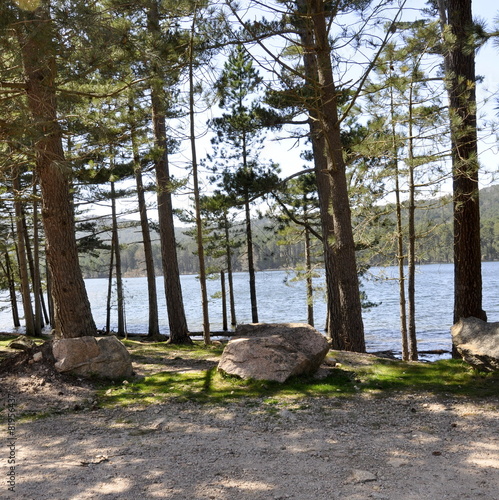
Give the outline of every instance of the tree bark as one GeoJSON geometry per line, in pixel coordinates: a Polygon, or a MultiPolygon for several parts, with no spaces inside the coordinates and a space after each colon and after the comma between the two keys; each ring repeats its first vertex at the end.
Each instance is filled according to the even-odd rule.
{"type": "Polygon", "coordinates": [[[119,243],[118,226],[117,222],[116,203],[115,199],[116,197],[114,182],[111,180],[111,191],[112,213],[112,237],[115,259],[115,268],[117,297],[117,313],[118,317],[117,334],[124,337],[126,334],[125,307],[124,294],[122,276],[121,255],[119,243]]]}
{"type": "Polygon", "coordinates": [[[196,239],[199,268],[199,277],[201,292],[201,297],[203,321],[203,333],[204,343],[208,346],[211,342],[208,296],[207,289],[207,282],[203,236],[203,223],[201,215],[201,210],[197,155],[195,128],[194,77],[193,68],[194,70],[194,38],[197,13],[197,6],[195,6],[193,16],[189,48],[189,105],[190,127],[190,137],[192,168],[195,209],[196,239]]]}
{"type": "MultiPolygon", "coordinates": [[[[25,253],[28,265],[29,275],[31,279],[32,295],[30,300],[32,301],[32,310],[34,305],[33,324],[33,335],[37,337],[41,337],[41,332],[43,325],[43,320],[41,317],[40,290],[40,284],[37,275],[38,270],[35,265],[34,253],[31,247],[31,241],[28,226],[26,219],[26,213],[23,205],[21,202],[20,209],[20,216],[23,238],[24,236],[24,243],[25,253]]],[[[33,226],[35,229],[35,221],[37,218],[33,213],[33,226]]],[[[35,246],[37,243],[37,239],[34,235],[33,240],[35,246]]],[[[33,207],[34,211],[37,210],[36,203],[33,203],[33,207]]],[[[34,230],[34,234],[38,232],[34,230]]]]}
{"type": "MultiPolygon", "coordinates": [[[[158,211],[163,274],[170,332],[169,344],[189,344],[193,341],[189,336],[182,295],[174,229],[173,208],[172,204],[166,128],[166,112],[165,107],[166,97],[163,90],[163,73],[156,63],[152,63],[152,71],[155,78],[151,86],[151,95],[152,117],[156,151],[155,166],[157,189],[158,211]]],[[[154,0],[148,12],[148,29],[157,35],[161,33],[159,18],[158,3],[154,0]]]]}
{"type": "Polygon", "coordinates": [[[43,297],[41,281],[40,264],[40,250],[38,212],[38,207],[36,183],[33,186],[33,195],[34,199],[33,204],[33,268],[32,276],[33,282],[33,289],[35,308],[35,331],[40,334],[44,326],[43,315],[43,297]]]}
{"type": "Polygon", "coordinates": [[[111,306],[112,290],[113,280],[114,258],[115,253],[114,248],[114,237],[111,237],[111,247],[109,267],[108,280],[107,294],[106,307],[106,323],[105,331],[108,335],[111,330],[111,306]]]}
{"type": "Polygon", "coordinates": [[[222,328],[223,332],[228,330],[227,314],[227,299],[226,294],[225,275],[224,270],[220,271],[221,290],[222,308],[222,328]]]}
{"type": "Polygon", "coordinates": [[[408,295],[408,312],[409,356],[411,361],[418,361],[418,356],[416,326],[415,282],[416,264],[415,246],[416,242],[415,215],[415,202],[414,153],[413,124],[413,86],[411,82],[409,93],[409,127],[408,131],[409,137],[408,143],[409,177],[409,195],[408,218],[408,295]]]}
{"type": "Polygon", "coordinates": [[[307,209],[305,209],[305,216],[304,220],[305,224],[305,263],[306,269],[307,313],[307,320],[309,325],[314,326],[314,315],[313,292],[312,267],[311,256],[311,245],[310,232],[308,226],[307,209]]]}
{"type": "Polygon", "coordinates": [[[5,259],[5,267],[2,263],[2,269],[7,278],[9,290],[9,295],[10,299],[13,322],[14,327],[16,328],[20,326],[19,314],[16,295],[15,286],[15,281],[12,272],[9,253],[6,250],[4,255],[5,259]]]}
{"type": "Polygon", "coordinates": [[[258,323],[258,312],[256,288],[256,277],[253,252],[253,242],[251,222],[250,206],[248,198],[246,194],[245,205],[245,220],[246,236],[247,250],[248,266],[249,280],[250,296],[252,319],[252,323],[258,323]]]}
{"type": "Polygon", "coordinates": [[[14,167],[12,176],[15,199],[14,203],[16,224],[17,247],[17,251],[22,299],[24,314],[26,334],[32,336],[36,334],[31,298],[27,256],[26,249],[25,234],[23,220],[24,216],[24,212],[22,208],[22,202],[20,198],[21,186],[19,175],[19,168],[14,167]]]}
{"type": "Polygon", "coordinates": [[[331,49],[328,38],[326,15],[323,2],[319,0],[298,0],[297,3],[306,22],[306,28],[300,32],[304,49],[305,69],[309,85],[314,91],[314,100],[307,105],[311,116],[312,138],[315,158],[321,158],[316,167],[318,190],[322,221],[328,301],[328,333],[331,339],[333,348],[361,352],[365,352],[365,344],[360,295],[346,175],[346,166],[344,162],[337,106],[337,97],[331,63],[331,49]]]}
{"type": "Polygon", "coordinates": [[[402,207],[400,193],[400,180],[399,157],[397,141],[396,124],[395,108],[393,92],[393,85],[390,88],[390,113],[391,129],[392,149],[395,184],[395,194],[396,200],[395,204],[396,214],[396,235],[397,257],[399,296],[399,309],[401,336],[401,344],[402,360],[409,361],[409,354],[407,324],[407,307],[405,289],[405,277],[404,262],[405,260],[403,238],[402,207]]]}
{"type": "Polygon", "coordinates": [[[60,127],[57,119],[55,82],[56,69],[54,36],[47,3],[43,2],[41,6],[32,12],[23,12],[21,21],[16,25],[24,66],[28,104],[34,122],[32,131],[36,134],[36,171],[40,184],[42,196],[42,215],[45,232],[47,261],[52,280],[52,292],[55,320],[55,333],[57,337],[74,337],[97,334],[79,263],[75,234],[75,224],[70,195],[70,184],[71,170],[65,159],[62,144],[60,127]]]}
{"type": "Polygon", "coordinates": [[[224,215],[225,246],[226,262],[229,290],[229,302],[231,321],[231,326],[234,327],[237,325],[236,313],[235,308],[235,302],[233,280],[232,257],[232,250],[230,245],[230,241],[229,224],[227,212],[225,210],[224,215]]]}
{"type": "Polygon", "coordinates": [[[144,189],[139,155],[135,137],[135,133],[132,128],[131,137],[134,161],[134,172],[136,183],[143,245],[146,269],[148,296],[149,317],[148,326],[148,337],[155,339],[160,339],[157,296],[156,280],[152,247],[146,203],[144,193],[144,189]]]}
{"type": "Polygon", "coordinates": [[[174,231],[173,211],[171,195],[171,186],[166,145],[166,135],[165,116],[160,111],[160,100],[153,90],[151,94],[152,102],[154,128],[157,147],[161,148],[162,153],[155,163],[157,187],[158,210],[163,274],[170,332],[169,343],[179,344],[190,343],[193,341],[189,337],[183,302],[176,248],[176,243],[174,231]]]}
{"type": "Polygon", "coordinates": [[[454,260],[454,322],[472,316],[486,321],[487,317],[482,307],[482,287],[478,175],[479,167],[478,162],[476,108],[475,48],[473,44],[473,24],[471,0],[439,0],[439,4],[445,52],[444,57],[450,113],[453,179],[454,260]],[[452,36],[445,36],[449,31],[452,36]]]}

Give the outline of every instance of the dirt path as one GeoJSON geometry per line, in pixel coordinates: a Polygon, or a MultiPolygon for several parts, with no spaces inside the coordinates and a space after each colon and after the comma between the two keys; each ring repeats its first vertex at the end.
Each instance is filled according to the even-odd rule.
{"type": "Polygon", "coordinates": [[[197,499],[368,499],[478,499],[497,500],[499,496],[499,429],[496,406],[443,401],[422,396],[404,400],[393,399],[370,400],[360,397],[344,401],[318,399],[300,403],[300,408],[274,408],[272,413],[258,406],[232,405],[225,407],[210,407],[189,403],[174,403],[140,409],[99,410],[58,416],[19,425],[16,430],[17,446],[17,484],[14,498],[33,499],[137,499],[144,498],[197,499]]]}

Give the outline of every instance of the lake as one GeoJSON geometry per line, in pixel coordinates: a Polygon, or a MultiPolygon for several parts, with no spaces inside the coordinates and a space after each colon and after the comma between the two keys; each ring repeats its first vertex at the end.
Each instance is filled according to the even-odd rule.
{"type": "MultiPolygon", "coordinates": [[[[432,264],[418,267],[416,279],[416,311],[418,346],[421,351],[440,349],[451,351],[450,331],[453,313],[453,264],[432,264]]],[[[400,337],[397,271],[395,267],[372,268],[362,281],[369,300],[379,305],[363,312],[367,351],[391,350],[400,352],[400,337]]],[[[293,274],[285,271],[263,271],[256,274],[259,317],[260,322],[306,322],[307,314],[305,291],[305,283],[292,281],[293,274]]],[[[124,280],[126,324],[128,333],[147,333],[148,308],[147,301],[146,278],[128,278],[124,280]]],[[[490,321],[499,321],[499,262],[483,262],[483,305],[490,321]]],[[[202,316],[199,281],[195,275],[181,276],[185,307],[189,330],[196,333],[202,331],[202,316]]],[[[107,279],[87,279],[85,281],[97,327],[102,329],[105,325],[105,310],[107,287],[107,279]]],[[[237,323],[251,322],[251,311],[249,303],[248,273],[234,273],[234,280],[237,323]]],[[[210,322],[212,332],[222,331],[221,299],[210,298],[210,322]]],[[[162,276],[157,281],[161,332],[167,334],[168,326],[162,276]]],[[[314,302],[316,328],[324,329],[326,310],[323,293],[319,291],[314,302]]],[[[9,308],[0,311],[0,330],[13,331],[9,308]]],[[[210,297],[220,290],[220,283],[217,279],[208,281],[208,292],[210,297]]],[[[323,285],[323,278],[316,278],[314,285],[319,288],[323,285]]],[[[112,323],[116,329],[116,314],[113,310],[112,323]]],[[[3,292],[1,298],[4,305],[7,297],[3,292]]]]}

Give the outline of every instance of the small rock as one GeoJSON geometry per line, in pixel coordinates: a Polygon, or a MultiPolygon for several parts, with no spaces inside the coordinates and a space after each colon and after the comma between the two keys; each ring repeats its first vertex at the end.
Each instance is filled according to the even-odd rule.
{"type": "Polygon", "coordinates": [[[33,356],[33,360],[34,362],[38,362],[42,360],[43,358],[43,353],[41,352],[36,352],[33,356]]]}
{"type": "Polygon", "coordinates": [[[295,417],[295,415],[289,410],[284,409],[279,412],[279,416],[282,418],[291,419],[295,417]]]}
{"type": "Polygon", "coordinates": [[[400,458],[392,458],[388,459],[388,464],[394,467],[400,467],[404,466],[408,464],[408,462],[406,459],[400,458]]]}
{"type": "Polygon", "coordinates": [[[377,479],[376,475],[368,471],[358,469],[354,469],[351,474],[349,481],[350,482],[355,484],[359,484],[363,483],[376,481],[377,479]]]}

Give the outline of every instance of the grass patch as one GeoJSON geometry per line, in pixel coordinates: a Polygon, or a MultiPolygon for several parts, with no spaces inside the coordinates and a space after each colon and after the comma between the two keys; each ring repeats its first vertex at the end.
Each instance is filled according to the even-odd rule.
{"type": "Polygon", "coordinates": [[[149,357],[160,356],[177,357],[202,360],[211,358],[215,356],[221,356],[224,346],[222,345],[211,345],[207,346],[201,341],[194,341],[192,345],[171,345],[165,342],[149,342],[129,340],[120,339],[122,343],[126,346],[132,356],[139,357],[149,357]]]}
{"type": "MultiPolygon", "coordinates": [[[[148,405],[161,403],[173,398],[178,401],[193,401],[218,405],[243,400],[249,404],[258,400],[270,408],[285,401],[298,400],[308,397],[341,397],[363,392],[385,395],[395,392],[417,393],[422,392],[468,397],[499,396],[499,373],[479,373],[461,360],[443,360],[430,363],[411,363],[375,358],[371,363],[347,365],[332,369],[330,375],[323,379],[316,379],[310,376],[293,377],[283,384],[269,381],[243,380],[237,377],[223,375],[214,369],[184,372],[172,372],[164,371],[120,386],[104,385],[99,392],[99,403],[104,406],[148,405]]],[[[213,358],[222,348],[207,348],[203,345],[185,346],[170,346],[163,343],[132,347],[132,356],[137,356],[166,353],[170,356],[177,353],[185,358],[191,357],[195,359],[213,358]]]]}
{"type": "Polygon", "coordinates": [[[12,336],[0,335],[0,347],[7,347],[8,343],[10,343],[15,337],[12,336]]]}
{"type": "Polygon", "coordinates": [[[99,395],[100,404],[104,406],[142,404],[140,405],[158,404],[172,398],[183,401],[194,401],[202,403],[219,404],[245,399],[249,401],[259,399],[269,405],[279,404],[282,400],[297,399],[305,397],[340,395],[351,394],[355,392],[350,375],[339,370],[334,375],[322,380],[316,380],[310,377],[296,377],[283,384],[277,382],[256,380],[243,380],[237,377],[225,376],[218,372],[215,367],[211,369],[194,372],[161,372],[131,383],[119,386],[106,386],[101,389],[99,395]]]}
{"type": "MultiPolygon", "coordinates": [[[[7,346],[19,336],[17,335],[4,335],[0,334],[0,361],[13,356],[22,351],[13,349],[7,346]]],[[[38,345],[44,342],[46,340],[40,338],[27,336],[26,338],[33,341],[38,345]]]]}
{"type": "Polygon", "coordinates": [[[361,390],[394,391],[426,391],[435,393],[482,397],[499,395],[499,373],[488,373],[478,372],[461,360],[441,360],[430,363],[410,363],[379,360],[372,364],[367,366],[356,367],[352,372],[356,378],[357,385],[361,390]]]}

